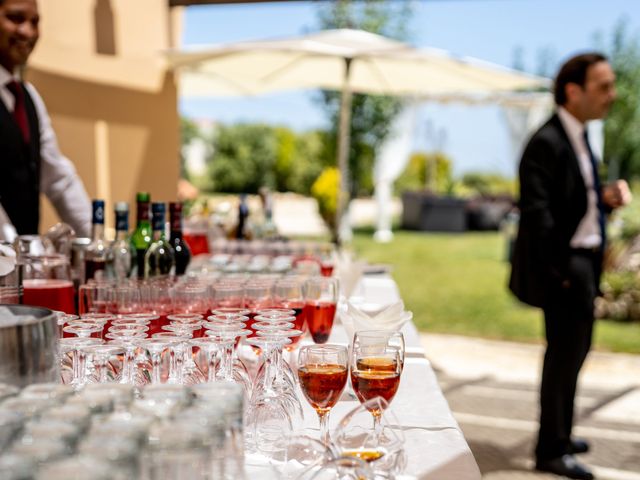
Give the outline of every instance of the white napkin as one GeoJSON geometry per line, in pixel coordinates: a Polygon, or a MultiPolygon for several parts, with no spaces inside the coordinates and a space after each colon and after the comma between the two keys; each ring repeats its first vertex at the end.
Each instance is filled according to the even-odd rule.
{"type": "Polygon", "coordinates": [[[414,313],[404,310],[404,304],[402,300],[398,301],[388,305],[382,306],[367,304],[356,305],[351,301],[347,301],[346,310],[341,311],[341,320],[350,339],[352,338],[354,333],[358,331],[371,330],[397,331],[401,329],[404,324],[412,319],[414,313]]]}
{"type": "Polygon", "coordinates": [[[335,256],[334,263],[334,274],[339,280],[340,289],[341,293],[345,298],[349,298],[353,293],[361,277],[366,265],[366,262],[360,261],[355,261],[349,252],[341,251],[335,256]]]}

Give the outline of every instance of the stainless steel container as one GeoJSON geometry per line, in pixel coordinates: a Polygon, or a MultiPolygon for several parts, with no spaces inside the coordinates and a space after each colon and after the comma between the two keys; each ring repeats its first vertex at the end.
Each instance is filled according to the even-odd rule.
{"type": "Polygon", "coordinates": [[[21,387],[38,382],[59,382],[58,340],[56,316],[50,309],[21,305],[2,304],[0,308],[0,383],[7,383],[21,387]]]}

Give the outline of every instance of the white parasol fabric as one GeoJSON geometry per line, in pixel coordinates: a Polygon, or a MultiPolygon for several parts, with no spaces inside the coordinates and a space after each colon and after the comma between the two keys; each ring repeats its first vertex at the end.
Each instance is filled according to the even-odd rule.
{"type": "Polygon", "coordinates": [[[341,173],[341,194],[337,216],[340,222],[348,188],[348,172],[349,130],[352,93],[385,94],[426,99],[447,99],[481,97],[498,92],[536,89],[548,86],[549,80],[526,74],[473,58],[453,56],[445,51],[431,48],[418,48],[375,34],[358,30],[341,29],[321,31],[302,36],[271,40],[242,42],[166,52],[169,64],[178,74],[180,94],[184,96],[211,96],[256,95],[283,90],[314,88],[338,90],[342,92],[342,99],[338,149],[338,163],[341,173]]]}

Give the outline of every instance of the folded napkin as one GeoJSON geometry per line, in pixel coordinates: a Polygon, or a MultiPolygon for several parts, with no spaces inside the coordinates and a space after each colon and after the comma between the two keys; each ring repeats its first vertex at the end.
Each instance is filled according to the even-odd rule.
{"type": "Polygon", "coordinates": [[[351,301],[347,301],[346,308],[341,313],[341,320],[350,339],[352,338],[354,333],[358,331],[371,330],[397,331],[401,329],[404,324],[412,319],[413,313],[409,311],[405,311],[403,302],[400,300],[388,305],[360,304],[355,304],[351,301]]]}
{"type": "Polygon", "coordinates": [[[366,265],[366,262],[354,260],[351,254],[346,251],[342,251],[334,256],[334,274],[339,280],[340,289],[341,293],[345,298],[349,298],[353,293],[362,275],[366,265]]]}

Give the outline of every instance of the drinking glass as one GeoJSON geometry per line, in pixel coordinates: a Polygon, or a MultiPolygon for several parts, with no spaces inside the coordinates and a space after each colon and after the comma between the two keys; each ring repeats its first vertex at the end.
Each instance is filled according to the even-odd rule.
{"type": "Polygon", "coordinates": [[[314,342],[318,344],[323,344],[328,341],[331,331],[336,311],[336,306],[339,293],[338,279],[330,277],[311,277],[305,283],[305,300],[304,313],[306,321],[314,342]]]}
{"type": "MultiPolygon", "coordinates": [[[[296,329],[306,333],[307,327],[304,312],[304,307],[305,301],[303,291],[304,284],[302,280],[294,277],[295,278],[284,279],[277,282],[274,286],[274,304],[278,307],[293,310],[295,317],[294,325],[296,329]]],[[[297,349],[298,342],[302,339],[302,335],[292,338],[292,343],[286,346],[287,351],[291,351],[297,349]]]]}
{"type": "Polygon", "coordinates": [[[78,311],[80,315],[88,313],[108,313],[111,293],[111,284],[107,282],[98,282],[92,280],[87,283],[80,286],[78,290],[78,311]]]}
{"type": "Polygon", "coordinates": [[[70,384],[77,388],[83,387],[86,382],[86,368],[85,364],[86,356],[83,347],[91,345],[96,345],[102,343],[100,339],[84,337],[77,336],[79,337],[64,338],[59,341],[60,349],[63,354],[72,354],[73,375],[70,384]]]}
{"type": "Polygon", "coordinates": [[[244,290],[242,284],[237,282],[231,283],[221,282],[221,281],[211,286],[211,310],[225,308],[244,308],[244,290]]]}
{"type": "MultiPolygon", "coordinates": [[[[252,329],[253,320],[259,310],[268,308],[272,306],[272,301],[271,282],[255,282],[247,283],[244,288],[245,303],[244,307],[250,310],[249,316],[249,320],[247,324],[249,329],[252,329]]],[[[254,331],[250,337],[256,336],[254,331]]]]}
{"type": "Polygon", "coordinates": [[[395,475],[402,472],[406,464],[406,455],[404,449],[405,438],[401,425],[397,418],[388,407],[388,403],[381,397],[375,397],[365,402],[353,409],[342,418],[333,432],[333,446],[341,457],[355,458],[366,461],[373,471],[377,478],[383,478],[394,479],[395,475]],[[378,428],[374,429],[365,425],[370,425],[370,411],[381,411],[381,415],[378,428]]]}
{"type": "Polygon", "coordinates": [[[318,414],[320,425],[320,439],[328,446],[329,438],[328,423],[330,410],[338,401],[346,384],[348,373],[348,353],[347,348],[343,346],[326,344],[327,345],[310,345],[302,347],[299,352],[298,361],[298,375],[301,389],[305,397],[318,414]]]}
{"type": "Polygon", "coordinates": [[[195,314],[206,315],[209,309],[209,304],[210,300],[207,284],[190,281],[186,283],[175,286],[173,291],[174,299],[174,313],[185,314],[190,313],[195,314]]]}
{"type": "Polygon", "coordinates": [[[377,348],[398,349],[400,360],[401,360],[400,371],[402,371],[405,352],[405,342],[403,334],[399,331],[377,330],[362,330],[354,334],[353,345],[358,348],[363,348],[373,349],[377,348]]]}
{"type": "MultiPolygon", "coordinates": [[[[376,337],[367,332],[361,338],[359,332],[355,333],[350,361],[351,375],[351,385],[357,397],[363,405],[367,401],[381,396],[387,404],[391,402],[398,390],[404,357],[404,351],[399,349],[393,342],[398,338],[391,336],[386,337],[382,335],[376,337]]],[[[374,406],[369,410],[374,419],[374,431],[379,429],[382,410],[374,406]]]]}
{"type": "Polygon", "coordinates": [[[20,256],[20,261],[24,267],[23,294],[23,304],[39,306],[71,314],[75,314],[74,290],[68,257],[60,254],[28,255],[20,256]]]}
{"type": "Polygon", "coordinates": [[[154,384],[160,384],[162,377],[162,371],[161,367],[162,353],[167,349],[178,343],[174,340],[166,338],[150,338],[140,341],[139,345],[149,352],[152,366],[151,383],[154,384]]]}
{"type": "Polygon", "coordinates": [[[92,357],[95,369],[95,377],[89,379],[94,383],[106,383],[115,380],[118,372],[111,364],[110,361],[113,357],[120,356],[124,356],[125,352],[124,348],[120,346],[111,344],[102,344],[98,345],[91,345],[82,347],[86,354],[92,357]]]}

